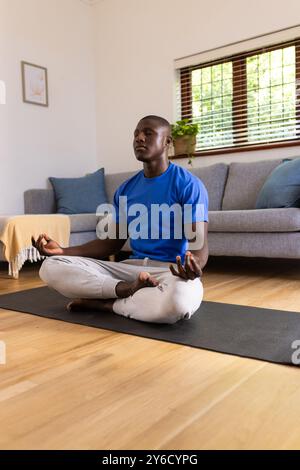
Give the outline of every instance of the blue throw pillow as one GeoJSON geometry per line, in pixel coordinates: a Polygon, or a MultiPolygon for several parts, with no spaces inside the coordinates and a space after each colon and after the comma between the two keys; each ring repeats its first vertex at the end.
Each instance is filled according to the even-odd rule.
{"type": "Polygon", "coordinates": [[[286,159],[271,172],[264,184],[258,196],[256,203],[256,209],[273,208],[296,207],[300,207],[300,158],[291,160],[286,159]]]}
{"type": "Polygon", "coordinates": [[[53,187],[55,194],[57,209],[57,213],[66,214],[95,213],[99,204],[107,202],[107,198],[104,179],[104,168],[102,168],[97,171],[84,177],[76,178],[60,178],[50,177],[49,180],[53,187]]]}

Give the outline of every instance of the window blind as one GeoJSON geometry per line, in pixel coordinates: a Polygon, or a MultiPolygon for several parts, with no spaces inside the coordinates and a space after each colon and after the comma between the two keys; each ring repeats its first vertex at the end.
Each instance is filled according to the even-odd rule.
{"type": "Polygon", "coordinates": [[[236,149],[284,144],[299,143],[300,137],[300,38],[270,46],[229,56],[200,64],[184,67],[179,70],[180,78],[176,94],[177,116],[182,119],[187,119],[191,122],[200,124],[200,131],[197,137],[196,151],[200,152],[221,149],[236,149]]]}

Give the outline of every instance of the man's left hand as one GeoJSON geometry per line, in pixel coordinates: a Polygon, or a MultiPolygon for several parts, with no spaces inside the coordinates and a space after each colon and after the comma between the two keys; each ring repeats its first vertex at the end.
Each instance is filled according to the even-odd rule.
{"type": "Polygon", "coordinates": [[[193,280],[202,276],[202,271],[198,261],[195,258],[190,251],[186,251],[184,264],[182,264],[180,255],[176,257],[177,271],[173,265],[170,265],[170,269],[173,275],[181,278],[187,280],[193,280]]]}

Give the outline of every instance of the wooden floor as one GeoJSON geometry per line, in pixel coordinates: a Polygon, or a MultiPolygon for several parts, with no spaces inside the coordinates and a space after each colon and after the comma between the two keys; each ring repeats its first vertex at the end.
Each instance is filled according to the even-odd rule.
{"type": "MultiPolygon", "coordinates": [[[[0,340],[5,341],[7,349],[7,365],[0,365],[0,449],[276,449],[300,449],[300,370],[296,367],[281,366],[122,334],[45,319],[30,315],[0,310],[0,340]]],[[[205,299],[222,302],[300,311],[300,266],[298,262],[251,260],[211,259],[204,275],[205,299]]],[[[4,269],[0,269],[0,292],[4,293],[41,286],[36,266],[25,266],[18,281],[9,279],[4,269]]]]}

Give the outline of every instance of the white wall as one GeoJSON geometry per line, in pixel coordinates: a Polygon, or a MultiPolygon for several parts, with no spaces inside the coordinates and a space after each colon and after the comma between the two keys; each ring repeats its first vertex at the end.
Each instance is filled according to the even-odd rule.
{"type": "MultiPolygon", "coordinates": [[[[105,166],[107,172],[131,170],[139,168],[132,151],[132,134],[137,121],[145,114],[160,114],[173,121],[175,117],[174,100],[174,59],[300,23],[299,0],[287,0],[283,3],[269,0],[213,0],[209,2],[202,0],[128,0],[100,0],[91,7],[79,0],[0,0],[0,78],[7,82],[7,105],[0,105],[0,213],[23,213],[23,191],[31,187],[47,187],[47,176],[80,176],[101,166],[105,166]],[[20,63],[21,59],[48,67],[50,107],[46,108],[22,103],[20,63]]],[[[300,147],[292,147],[285,150],[271,150],[261,153],[252,152],[194,159],[194,166],[207,165],[217,161],[260,159],[282,155],[300,155],[300,147]]],[[[177,162],[187,166],[187,160],[177,162]]]]}
{"type": "MultiPolygon", "coordinates": [[[[132,138],[133,130],[140,117],[147,114],[159,114],[172,121],[175,119],[174,98],[174,59],[290,26],[300,24],[300,15],[299,0],[287,0],[283,2],[271,0],[175,0],[104,0],[95,6],[94,24],[95,28],[97,57],[97,130],[98,142],[97,149],[98,161],[104,163],[107,172],[122,171],[139,168],[132,151],[132,138]]],[[[270,150],[263,152],[251,152],[237,153],[224,156],[199,157],[194,160],[193,167],[207,165],[217,161],[250,160],[262,159],[271,157],[300,155],[300,147],[293,147],[283,150],[270,150]]],[[[187,160],[176,160],[176,162],[187,166],[187,160]]]]}
{"type": "Polygon", "coordinates": [[[23,190],[34,187],[47,187],[47,176],[80,176],[99,167],[96,157],[96,130],[94,49],[92,29],[92,8],[77,0],[0,0],[0,79],[6,80],[7,92],[7,105],[0,105],[0,214],[9,213],[23,213],[23,190]],[[49,108],[22,103],[21,74],[20,60],[48,67],[49,91],[49,108]]]}

